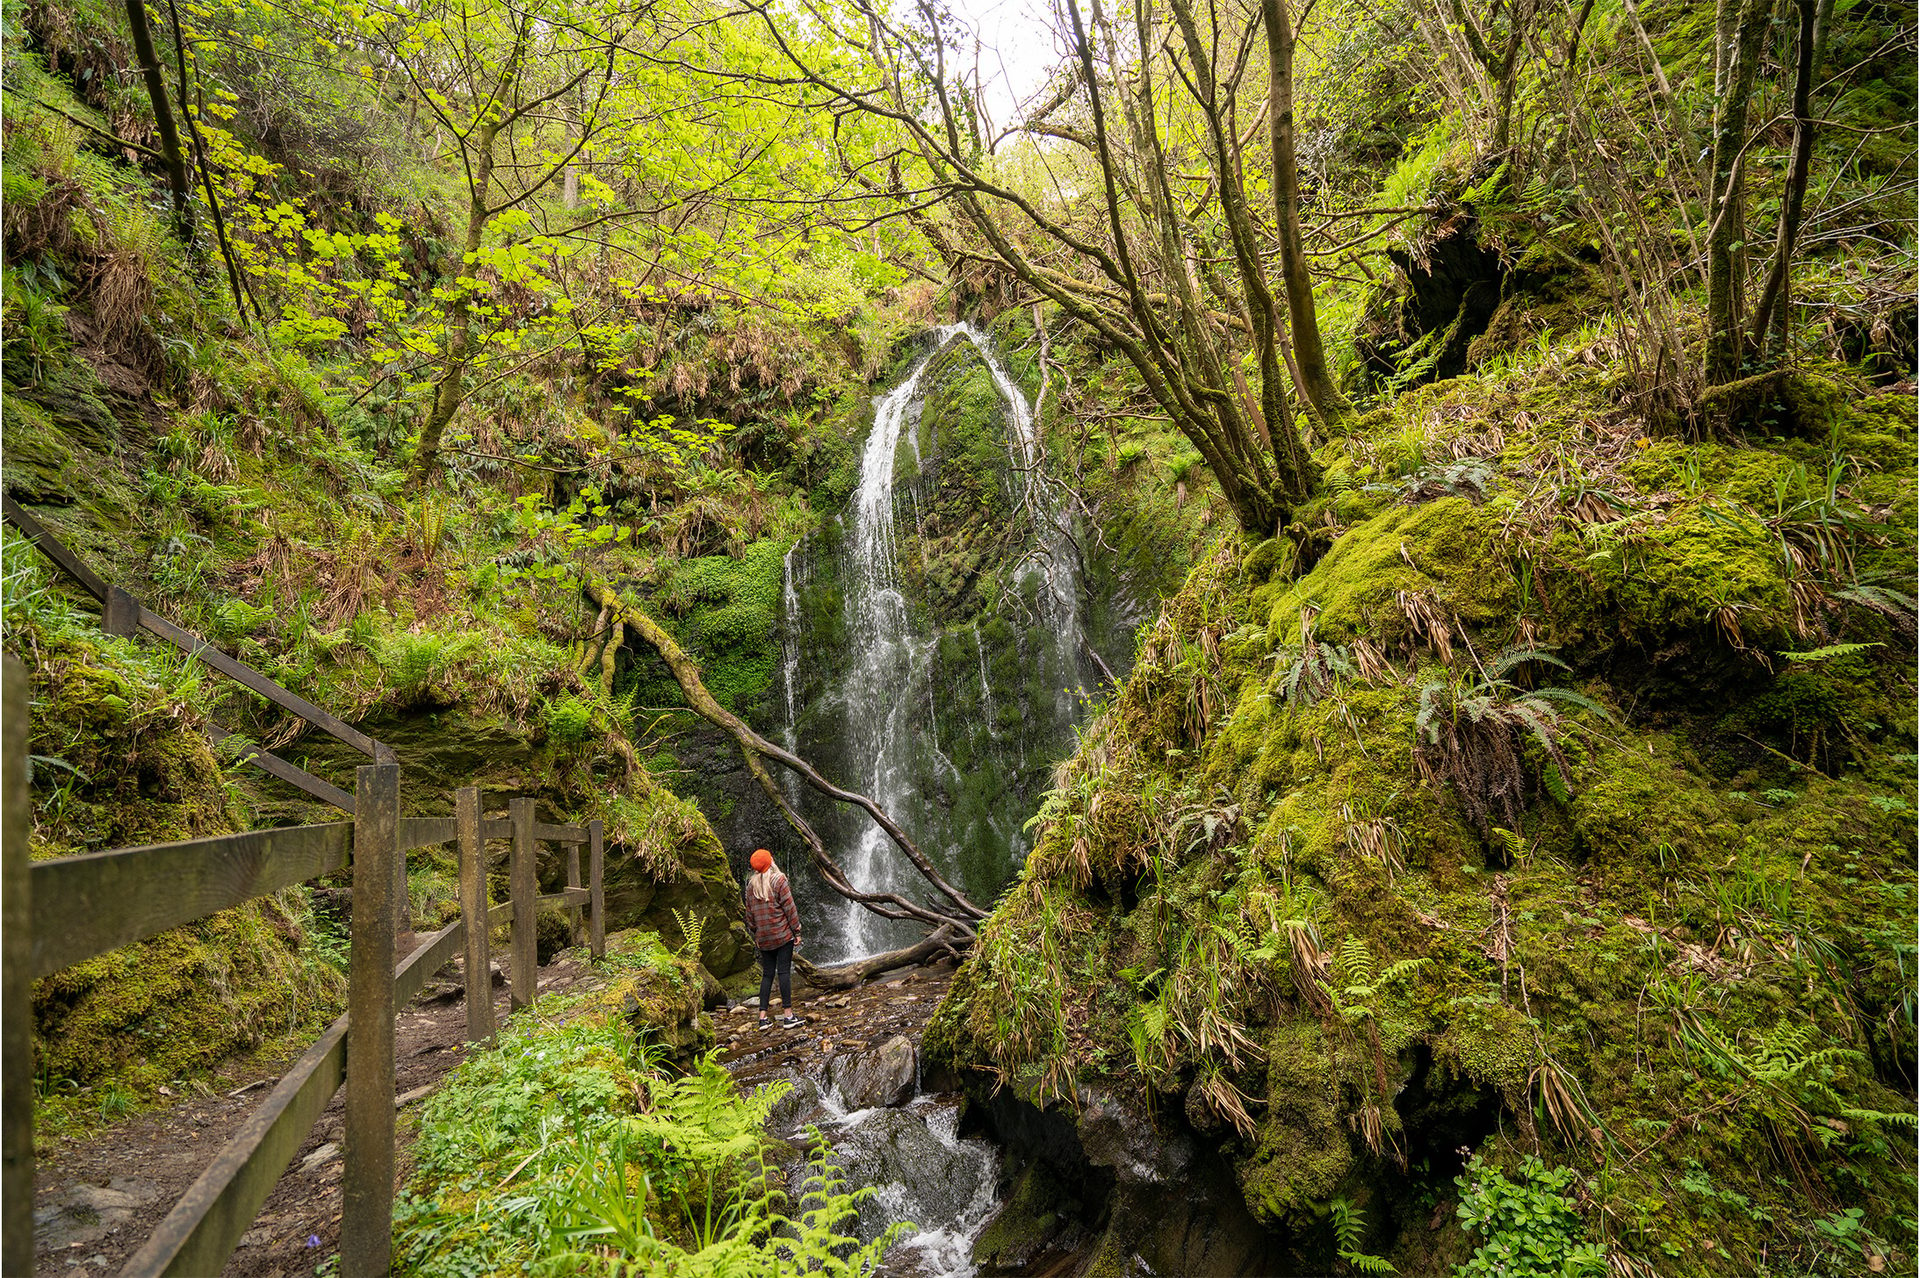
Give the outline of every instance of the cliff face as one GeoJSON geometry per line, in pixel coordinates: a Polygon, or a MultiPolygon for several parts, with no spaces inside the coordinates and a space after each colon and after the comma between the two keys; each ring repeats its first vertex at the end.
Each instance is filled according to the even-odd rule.
{"type": "Polygon", "coordinates": [[[1305,1266],[1379,1251],[1407,1272],[1430,1272],[1520,1237],[1495,1200],[1534,1203],[1571,1257],[1581,1238],[1633,1272],[1744,1274],[1782,1263],[1816,1266],[1832,1230],[1855,1230],[1866,1255],[1908,1255],[1915,1047],[1908,969],[1914,890],[1914,614],[1913,400],[1804,377],[1794,402],[1820,406],[1793,436],[1721,444],[1656,439],[1607,404],[1569,352],[1520,378],[1448,382],[1412,395],[1321,449],[1329,491],[1273,542],[1222,540],[1145,634],[1126,687],[1091,725],[1043,806],[1035,848],[929,1030],[929,1053],[1015,1109],[1035,1105],[1078,1130],[1083,1157],[1117,1179],[1110,1237],[1144,1255],[1156,1225],[1136,1208],[1169,1173],[1100,1147],[1101,1115],[1114,1110],[1224,1159],[1245,1209],[1305,1266]]]}

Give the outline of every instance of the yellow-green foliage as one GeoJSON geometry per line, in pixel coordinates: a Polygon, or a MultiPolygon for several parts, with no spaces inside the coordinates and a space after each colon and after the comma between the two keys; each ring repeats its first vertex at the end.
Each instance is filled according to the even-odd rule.
{"type": "MultiPolygon", "coordinates": [[[[1027,862],[928,1030],[929,1055],[988,1070],[1044,1101],[1088,1084],[1156,1097],[1223,1141],[1254,1213],[1282,1228],[1312,1229],[1334,1201],[1402,1182],[1401,1158],[1445,1132],[1512,1169],[1525,1151],[1586,1169],[1593,1186],[1580,1229],[1612,1255],[1679,1275],[1805,1272],[1844,1234],[1856,1258],[1911,1263],[1914,841],[1912,613],[1886,565],[1912,576],[1913,413],[1872,398],[1833,405],[1833,440],[1870,439],[1833,477],[1806,440],[1771,451],[1661,442],[1594,422],[1562,386],[1535,386],[1529,418],[1488,434],[1473,385],[1414,395],[1326,451],[1377,478],[1380,458],[1454,446],[1489,458],[1490,494],[1448,493],[1430,463],[1386,467],[1390,478],[1336,492],[1317,525],[1339,534],[1304,574],[1291,538],[1214,555],[1143,633],[1139,665],[1058,772],[1027,862]],[[1476,680],[1512,644],[1551,645],[1567,671],[1535,661],[1533,682],[1576,688],[1615,717],[1571,703],[1547,743],[1523,737],[1520,821],[1482,831],[1414,759],[1426,685],[1476,680]],[[1323,682],[1285,682],[1309,644],[1335,645],[1323,682]]],[[[1424,1217],[1402,1234],[1405,1264],[1430,1253],[1424,1217]]]]}

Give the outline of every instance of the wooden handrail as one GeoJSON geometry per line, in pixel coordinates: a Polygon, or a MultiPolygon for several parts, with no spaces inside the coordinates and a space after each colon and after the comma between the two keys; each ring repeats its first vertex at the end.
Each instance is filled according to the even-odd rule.
{"type": "Polygon", "coordinates": [[[0,513],[38,548],[102,603],[109,633],[130,633],[134,624],[168,642],[258,694],[335,737],[378,762],[391,762],[394,756],[388,747],[211,645],[207,640],[148,610],[124,590],[103,580],[12,498],[0,495],[0,513]]]}
{"type": "Polygon", "coordinates": [[[230,834],[177,843],[98,852],[31,863],[31,969],[37,979],[94,956],[345,867],[351,841],[352,823],[341,822],[230,834]]]}
{"type": "Polygon", "coordinates": [[[592,956],[604,956],[603,825],[569,826],[537,822],[531,799],[514,800],[510,820],[482,821],[477,788],[456,793],[454,818],[398,818],[398,771],[391,763],[360,768],[354,795],[356,821],[263,830],[28,863],[31,802],[25,786],[25,673],[11,656],[5,660],[4,856],[0,856],[0,919],[4,919],[4,965],[0,969],[0,1111],[6,1115],[4,1181],[0,1183],[0,1266],[8,1273],[33,1267],[31,981],[88,957],[351,864],[356,867],[349,1007],[284,1075],[120,1271],[124,1278],[215,1272],[222,1268],[314,1124],[344,1082],[349,1096],[340,1267],[347,1278],[385,1273],[390,1256],[393,1179],[393,1012],[416,996],[429,977],[465,949],[470,1038],[477,1043],[492,1033],[490,929],[512,918],[515,990],[533,1001],[534,922],[540,905],[588,906],[592,956]],[[424,939],[396,966],[392,953],[396,916],[389,897],[405,883],[396,873],[406,850],[456,839],[460,842],[463,916],[424,939]],[[580,887],[576,850],[569,858],[567,889],[538,895],[533,853],[541,841],[589,844],[590,887],[580,887]],[[485,898],[485,838],[517,834],[510,900],[488,908],[485,898]]]}

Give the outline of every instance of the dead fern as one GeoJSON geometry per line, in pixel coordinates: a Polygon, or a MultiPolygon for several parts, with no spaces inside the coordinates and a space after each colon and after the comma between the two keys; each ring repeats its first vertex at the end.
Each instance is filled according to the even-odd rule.
{"type": "Polygon", "coordinates": [[[1561,742],[1570,726],[1559,706],[1571,705],[1614,721],[1607,709],[1579,693],[1559,688],[1523,689],[1509,677],[1525,663],[1540,662],[1566,669],[1566,664],[1544,649],[1514,647],[1500,654],[1475,679],[1438,678],[1423,686],[1415,726],[1414,762],[1423,779],[1450,785],[1483,838],[1492,839],[1495,824],[1518,830],[1531,772],[1525,749],[1530,737],[1544,757],[1538,781],[1562,802],[1570,795],[1570,768],[1561,742]]]}

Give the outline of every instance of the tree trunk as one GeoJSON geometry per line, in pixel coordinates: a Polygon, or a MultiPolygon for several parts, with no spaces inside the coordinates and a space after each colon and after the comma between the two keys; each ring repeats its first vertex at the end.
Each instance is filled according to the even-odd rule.
{"type": "MultiPolygon", "coordinates": [[[[833,786],[803,759],[758,735],[743,721],[717,703],[703,685],[697,665],[662,627],[643,612],[628,606],[613,588],[598,584],[591,589],[596,601],[610,606],[612,613],[652,646],[669,667],[693,711],[725,731],[751,756],[770,758],[800,775],[811,787],[833,799],[861,807],[875,820],[927,881],[957,907],[963,918],[982,919],[988,914],[942,877],[899,825],[869,797],[833,786]]],[[[937,915],[932,921],[945,922],[949,919],[937,915]]]]}
{"type": "MultiPolygon", "coordinates": [[[[471,312],[465,293],[456,287],[456,295],[447,305],[448,344],[427,422],[423,424],[409,478],[412,487],[423,488],[436,469],[443,434],[464,401],[466,368],[471,346],[471,312]]],[[[489,215],[487,200],[493,166],[493,149],[499,126],[487,123],[478,130],[473,141],[474,176],[470,189],[469,219],[463,254],[452,273],[458,277],[480,246],[489,215]]]]}
{"type": "Polygon", "coordinates": [[[1754,312],[1750,340],[1757,351],[1765,352],[1772,318],[1778,314],[1782,356],[1785,352],[1788,305],[1789,269],[1802,218],[1815,130],[1811,109],[1812,86],[1834,0],[1794,0],[1799,20],[1793,100],[1795,127],[1792,156],[1784,192],[1772,263],[1754,312]]]}
{"type": "Polygon", "coordinates": [[[1772,13],[1772,0],[1721,0],[1717,19],[1716,82],[1719,94],[1716,104],[1709,189],[1711,222],[1708,237],[1708,331],[1703,372],[1708,385],[1724,384],[1738,375],[1745,348],[1739,323],[1744,287],[1740,248],[1744,232],[1743,152],[1747,142],[1749,109],[1761,51],[1772,13]]]}
{"type": "Polygon", "coordinates": [[[147,19],[143,0],[126,0],[125,6],[136,54],[153,110],[174,210],[175,229],[184,243],[191,248],[195,238],[194,218],[190,204],[190,188],[187,170],[147,19]]]}
{"type": "Polygon", "coordinates": [[[1293,37],[1285,0],[1262,0],[1262,11],[1270,61],[1269,98],[1276,225],[1284,287],[1292,329],[1293,350],[1301,381],[1300,390],[1314,418],[1324,428],[1351,415],[1352,408],[1329,374],[1317,318],[1312,281],[1300,228],[1298,172],[1294,141],[1292,70],[1293,37]]]}
{"type": "Polygon", "coordinates": [[[912,946],[829,967],[819,967],[796,955],[793,960],[794,967],[808,984],[821,989],[849,989],[886,972],[925,962],[945,954],[958,955],[960,949],[969,944],[969,939],[943,926],[912,946]]]}

